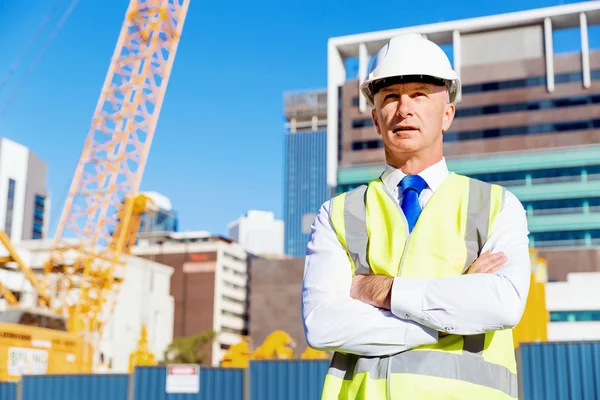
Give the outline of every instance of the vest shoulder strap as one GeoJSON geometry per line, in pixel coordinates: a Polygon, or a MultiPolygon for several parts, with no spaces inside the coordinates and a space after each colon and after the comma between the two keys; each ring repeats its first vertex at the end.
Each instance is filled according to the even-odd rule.
{"type": "Polygon", "coordinates": [[[465,239],[467,247],[467,262],[465,265],[465,271],[479,256],[482,249],[489,238],[496,218],[504,205],[506,189],[500,185],[492,184],[473,178],[462,175],[456,175],[462,179],[468,179],[469,183],[468,202],[468,213],[466,221],[466,235],[465,239]]]}
{"type": "Polygon", "coordinates": [[[330,217],[332,225],[340,242],[345,249],[352,265],[353,274],[366,274],[370,272],[367,260],[367,244],[368,240],[366,216],[366,192],[369,185],[363,185],[339,195],[333,198],[330,213],[330,217]]]}

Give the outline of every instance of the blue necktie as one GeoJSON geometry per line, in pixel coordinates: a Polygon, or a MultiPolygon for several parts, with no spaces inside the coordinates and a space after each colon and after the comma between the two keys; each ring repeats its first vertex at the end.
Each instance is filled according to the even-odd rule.
{"type": "Polygon", "coordinates": [[[401,181],[399,185],[403,193],[403,197],[401,207],[407,219],[410,233],[413,229],[422,210],[419,201],[419,196],[422,191],[427,185],[424,179],[418,175],[406,175],[401,181]]]}

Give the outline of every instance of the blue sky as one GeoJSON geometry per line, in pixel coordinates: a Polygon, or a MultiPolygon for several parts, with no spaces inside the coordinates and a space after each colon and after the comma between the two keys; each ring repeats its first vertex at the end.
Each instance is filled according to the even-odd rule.
{"type": "MultiPolygon", "coordinates": [[[[276,1],[194,1],[189,9],[165,100],[142,183],[141,190],[155,190],[168,196],[179,213],[181,230],[208,230],[214,233],[226,234],[226,224],[251,209],[270,210],[282,218],[283,114],[283,95],[285,91],[326,87],[326,45],[329,37],[558,5],[572,1],[528,0],[442,2],[426,0],[416,2],[386,1],[372,2],[349,0],[288,2],[276,1]]],[[[53,234],[82,148],[127,8],[127,0],[80,1],[32,71],[27,72],[69,4],[69,0],[37,0],[33,3],[16,0],[2,0],[0,9],[0,135],[29,147],[48,164],[48,183],[52,198],[51,234],[53,234]],[[1,83],[13,62],[23,50],[54,4],[59,6],[5,87],[1,83]]],[[[579,45],[578,34],[568,34],[556,44],[560,50],[576,49],[579,45]]],[[[592,46],[600,45],[591,35],[592,46]]]]}

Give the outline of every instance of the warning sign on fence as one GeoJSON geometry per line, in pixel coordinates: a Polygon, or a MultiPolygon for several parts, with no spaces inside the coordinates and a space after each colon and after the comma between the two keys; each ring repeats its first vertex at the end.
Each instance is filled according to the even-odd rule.
{"type": "Polygon", "coordinates": [[[195,364],[182,364],[178,365],[167,365],[166,378],[166,393],[199,393],[200,387],[200,366],[195,364]]]}

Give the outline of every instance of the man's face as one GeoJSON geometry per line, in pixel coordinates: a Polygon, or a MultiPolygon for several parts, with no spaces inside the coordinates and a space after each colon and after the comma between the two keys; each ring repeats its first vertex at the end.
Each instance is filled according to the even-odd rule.
{"type": "Polygon", "coordinates": [[[404,159],[418,153],[433,152],[442,152],[442,133],[450,128],[456,108],[449,101],[449,96],[445,87],[428,83],[408,82],[391,85],[382,89],[374,97],[375,108],[371,112],[378,133],[383,139],[388,162],[399,159],[404,159]]]}

